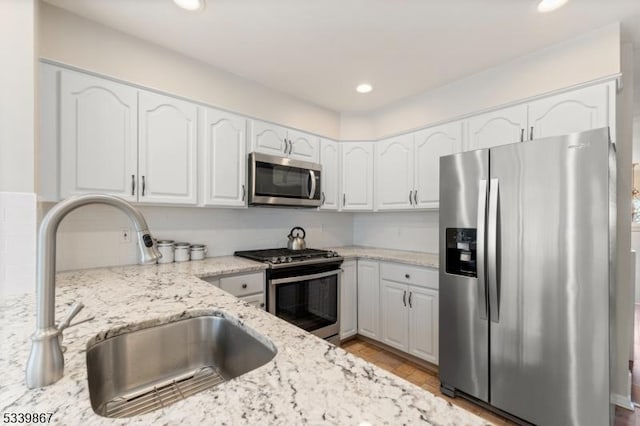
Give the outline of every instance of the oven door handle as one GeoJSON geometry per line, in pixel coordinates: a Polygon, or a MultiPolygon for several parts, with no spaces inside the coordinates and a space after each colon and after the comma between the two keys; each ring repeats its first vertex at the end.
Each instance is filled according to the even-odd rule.
{"type": "Polygon", "coordinates": [[[331,271],[322,273],[307,275],[299,276],[284,278],[280,279],[270,280],[270,285],[278,285],[308,280],[327,277],[334,275],[339,275],[342,269],[337,269],[331,271]]]}

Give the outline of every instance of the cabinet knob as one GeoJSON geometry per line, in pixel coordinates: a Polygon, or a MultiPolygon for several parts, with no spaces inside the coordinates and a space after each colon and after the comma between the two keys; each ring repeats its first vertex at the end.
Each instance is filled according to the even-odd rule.
{"type": "Polygon", "coordinates": [[[265,303],[260,303],[260,307],[263,308],[265,307],[265,303]]]}
{"type": "Polygon", "coordinates": [[[410,278],[410,274],[405,274],[405,278],[408,279],[410,278]]]}
{"type": "Polygon", "coordinates": [[[246,283],[243,283],[242,286],[243,289],[246,289],[248,287],[246,283]]]}

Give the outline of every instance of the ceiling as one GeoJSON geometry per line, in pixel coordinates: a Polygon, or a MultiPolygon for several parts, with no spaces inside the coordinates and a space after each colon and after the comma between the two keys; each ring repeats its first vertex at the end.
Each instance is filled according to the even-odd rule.
{"type": "Polygon", "coordinates": [[[636,49],[640,47],[640,0],[572,0],[564,7],[552,13],[541,14],[536,11],[537,0],[207,0],[205,11],[193,13],[175,7],[172,0],[44,0],[49,3],[130,34],[168,48],[269,87],[338,112],[361,112],[373,110],[404,98],[448,83],[553,44],[617,21],[622,22],[624,37],[633,42],[636,49]],[[366,81],[374,85],[374,91],[365,95],[355,93],[355,85],[366,81]]]}

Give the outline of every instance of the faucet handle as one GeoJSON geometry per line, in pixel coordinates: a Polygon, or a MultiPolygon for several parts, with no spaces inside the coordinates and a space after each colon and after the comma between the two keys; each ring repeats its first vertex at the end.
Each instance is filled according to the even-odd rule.
{"type": "Polygon", "coordinates": [[[73,318],[84,308],[84,304],[80,302],[75,302],[71,307],[70,311],[67,314],[62,322],[57,326],[57,330],[61,333],[64,329],[68,328],[73,318]]]}

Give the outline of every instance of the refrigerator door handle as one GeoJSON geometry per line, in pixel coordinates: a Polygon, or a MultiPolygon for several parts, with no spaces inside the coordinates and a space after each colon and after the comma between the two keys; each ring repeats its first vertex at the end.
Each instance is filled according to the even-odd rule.
{"type": "Polygon", "coordinates": [[[485,268],[486,262],[485,256],[486,226],[487,194],[487,180],[479,180],[478,200],[477,231],[477,283],[477,306],[481,319],[487,319],[487,301],[486,272],[485,268]]]}
{"type": "Polygon", "coordinates": [[[490,318],[494,323],[499,323],[500,294],[498,275],[498,267],[497,263],[498,251],[498,215],[499,193],[499,180],[493,177],[490,182],[489,199],[489,207],[488,211],[489,216],[487,234],[487,258],[489,289],[490,318]]]}

